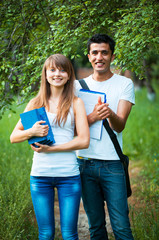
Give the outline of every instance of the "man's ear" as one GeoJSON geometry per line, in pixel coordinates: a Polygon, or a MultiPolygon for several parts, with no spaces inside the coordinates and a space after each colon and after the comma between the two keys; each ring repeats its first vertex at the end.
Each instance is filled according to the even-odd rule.
{"type": "Polygon", "coordinates": [[[90,54],[87,54],[89,62],[90,62],[90,54]]]}
{"type": "Polygon", "coordinates": [[[113,62],[115,58],[115,54],[113,54],[111,58],[111,62],[113,62]]]}

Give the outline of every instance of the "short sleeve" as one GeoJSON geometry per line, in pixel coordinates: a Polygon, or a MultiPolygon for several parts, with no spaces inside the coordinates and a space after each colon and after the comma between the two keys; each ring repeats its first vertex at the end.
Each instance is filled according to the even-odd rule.
{"type": "Polygon", "coordinates": [[[121,99],[131,102],[133,104],[135,104],[135,94],[134,85],[131,79],[126,78],[124,82],[123,83],[123,89],[121,93],[120,99],[121,99]]]}

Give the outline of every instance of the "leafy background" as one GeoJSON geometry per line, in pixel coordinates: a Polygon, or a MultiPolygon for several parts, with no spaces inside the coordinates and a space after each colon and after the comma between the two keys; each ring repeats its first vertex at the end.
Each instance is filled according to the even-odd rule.
{"type": "MultiPolygon", "coordinates": [[[[159,114],[158,96],[159,92],[159,20],[158,16],[159,4],[157,0],[106,0],[73,0],[48,0],[44,1],[40,0],[1,0],[0,5],[0,121],[0,234],[0,239],[5,240],[19,239],[24,240],[38,239],[37,227],[32,206],[29,188],[29,176],[32,160],[32,151],[27,142],[14,145],[10,144],[9,137],[11,132],[24,108],[26,100],[37,93],[43,63],[48,56],[55,53],[62,53],[69,57],[76,68],[88,66],[86,45],[87,39],[95,33],[107,33],[116,40],[116,58],[113,64],[122,74],[128,68],[139,81],[134,80],[136,91],[136,104],[133,108],[124,131],[124,152],[130,156],[130,171],[133,190],[133,195],[129,200],[132,229],[135,240],[159,240],[159,159],[158,140],[159,132],[158,128],[159,122],[158,118],[159,114]],[[157,95],[149,101],[147,97],[148,90],[157,95]],[[141,85],[148,87],[141,89],[141,85]]],[[[57,230],[56,239],[61,239],[60,234],[57,230]]],[[[109,239],[115,239],[111,234],[109,239]]]]}
{"type": "MultiPolygon", "coordinates": [[[[0,106],[1,114],[3,114],[6,108],[10,108],[11,103],[15,101],[14,96],[17,93],[19,102],[23,100],[37,89],[40,79],[42,65],[47,57],[54,53],[62,53],[69,57],[74,62],[83,57],[87,54],[86,45],[87,39],[95,33],[106,33],[113,37],[116,41],[116,59],[114,63],[118,66],[123,68],[123,70],[128,69],[134,72],[141,78],[145,75],[145,71],[148,67],[147,61],[153,56],[159,65],[159,60],[158,56],[159,52],[159,20],[158,16],[159,8],[159,4],[157,0],[152,0],[148,1],[144,0],[97,0],[93,1],[89,0],[60,0],[50,1],[34,0],[30,1],[26,0],[10,0],[6,1],[2,0],[0,4],[0,74],[1,78],[0,83],[0,106]]],[[[158,72],[156,65],[153,71],[158,72]]],[[[152,64],[154,60],[151,59],[152,64]]]]}

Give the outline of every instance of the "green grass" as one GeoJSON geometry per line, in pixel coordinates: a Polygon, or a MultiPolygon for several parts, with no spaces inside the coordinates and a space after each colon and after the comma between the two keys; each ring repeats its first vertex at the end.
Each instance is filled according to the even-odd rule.
{"type": "Polygon", "coordinates": [[[153,102],[149,102],[146,97],[146,93],[147,93],[145,89],[139,92],[136,92],[136,103],[132,110],[125,129],[123,134],[124,142],[124,152],[129,155],[132,163],[132,170],[136,168],[136,167],[140,169],[139,173],[132,179],[132,183],[136,186],[135,197],[134,203],[132,205],[130,199],[130,207],[131,209],[130,214],[132,221],[132,228],[135,240],[159,240],[159,146],[158,148],[159,137],[159,86],[154,86],[157,91],[157,99],[153,102]]]}
{"type": "MultiPolygon", "coordinates": [[[[15,144],[10,144],[10,135],[17,122],[19,118],[19,114],[23,112],[25,105],[21,105],[20,107],[16,107],[16,114],[9,111],[6,112],[3,117],[0,121],[0,165],[0,240],[34,240],[38,239],[38,232],[37,223],[36,223],[32,204],[30,192],[30,173],[32,162],[33,151],[32,150],[27,142],[15,144]]],[[[61,239],[59,230],[57,230],[55,238],[57,240],[61,239]]]]}
{"type": "Polygon", "coordinates": [[[158,129],[159,123],[159,87],[156,86],[157,94],[157,99],[153,102],[148,101],[146,97],[146,91],[145,89],[139,92],[136,92],[136,103],[133,107],[127,123],[126,128],[123,133],[124,143],[124,152],[129,155],[130,159],[138,164],[141,168],[141,174],[148,178],[153,185],[159,185],[159,149],[158,145],[159,137],[159,127],[158,129]]]}
{"type": "Polygon", "coordinates": [[[139,158],[142,159],[150,161],[152,158],[153,160],[154,155],[159,153],[158,146],[158,138],[159,130],[158,126],[159,122],[159,90],[157,90],[157,97],[155,101],[153,102],[148,101],[146,97],[146,91],[145,89],[139,92],[136,92],[136,102],[135,106],[132,107],[132,110],[127,122],[126,128],[123,133],[124,139],[124,148],[126,151],[134,160],[139,158]]]}
{"type": "MultiPolygon", "coordinates": [[[[136,93],[136,104],[133,108],[123,134],[124,140],[124,153],[128,154],[131,160],[131,164],[134,169],[137,167],[140,168],[140,172],[135,178],[131,179],[132,183],[136,186],[136,190],[133,194],[135,201],[135,205],[130,204],[130,215],[132,223],[132,228],[135,240],[155,240],[159,239],[159,199],[159,150],[158,145],[159,127],[159,87],[156,86],[157,92],[157,98],[155,102],[149,102],[146,97],[146,91],[144,90],[136,93]]],[[[24,111],[24,105],[16,108],[16,115],[8,110],[0,121],[0,206],[0,240],[12,240],[16,239],[21,240],[35,240],[39,238],[30,195],[29,182],[29,178],[32,161],[33,152],[27,142],[16,144],[10,144],[9,137],[19,117],[18,114],[24,111]]],[[[56,239],[61,239],[59,232],[57,230],[56,239]]]]}
{"type": "MultiPolygon", "coordinates": [[[[29,181],[29,175],[31,166],[32,156],[32,152],[27,142],[23,143],[15,144],[11,145],[9,138],[12,131],[18,119],[18,114],[14,114],[7,111],[0,122],[0,149],[1,147],[0,162],[0,240],[27,239],[37,239],[37,232],[32,218],[33,214],[32,205],[30,196],[29,181]]],[[[23,111],[24,106],[21,106],[18,110],[19,113],[23,111]]]]}

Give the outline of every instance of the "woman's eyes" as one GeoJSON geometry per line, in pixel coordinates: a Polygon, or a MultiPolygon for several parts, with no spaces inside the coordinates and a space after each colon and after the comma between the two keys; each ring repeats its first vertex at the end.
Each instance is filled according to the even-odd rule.
{"type": "MultiPolygon", "coordinates": [[[[52,69],[54,68],[50,69],[51,72],[55,72],[56,70],[57,69],[52,69]]],[[[63,69],[58,70],[61,72],[65,72],[65,70],[63,69]]]]}

